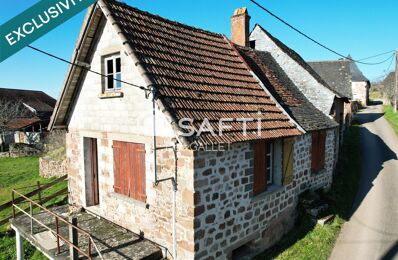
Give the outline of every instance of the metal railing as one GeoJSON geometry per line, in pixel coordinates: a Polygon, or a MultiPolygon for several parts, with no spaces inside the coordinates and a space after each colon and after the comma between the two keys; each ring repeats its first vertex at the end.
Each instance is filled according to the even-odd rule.
{"type": "Polygon", "coordinates": [[[38,223],[38,224],[52,233],[56,237],[57,249],[57,254],[60,254],[61,250],[61,240],[67,244],[72,247],[82,255],[86,257],[91,260],[92,258],[92,247],[94,247],[100,259],[103,259],[101,253],[92,237],[88,232],[77,226],[71,223],[60,216],[49,210],[43,206],[19,192],[14,189],[12,191],[12,214],[14,219],[17,214],[16,210],[18,210],[30,218],[30,228],[32,236],[33,234],[33,226],[34,222],[38,223]],[[60,224],[61,222],[65,224],[70,228],[80,233],[87,238],[88,247],[87,251],[82,250],[79,246],[71,241],[67,238],[63,237],[60,233],[60,224]],[[39,208],[43,212],[45,212],[53,217],[55,221],[55,230],[51,228],[47,225],[43,223],[39,220],[33,215],[33,208],[39,208]],[[16,203],[22,203],[27,201],[29,204],[29,212],[28,212],[17,205],[16,203]],[[18,195],[19,197],[15,199],[15,195],[18,195]]]}

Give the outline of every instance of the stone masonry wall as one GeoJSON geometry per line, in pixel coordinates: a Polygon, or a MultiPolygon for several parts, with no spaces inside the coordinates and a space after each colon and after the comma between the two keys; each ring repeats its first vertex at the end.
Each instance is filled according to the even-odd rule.
{"type": "Polygon", "coordinates": [[[48,158],[42,157],[39,160],[39,166],[40,176],[48,178],[51,177],[61,177],[68,174],[67,164],[67,160],[53,160],[48,158]]]}
{"type": "Polygon", "coordinates": [[[311,103],[325,114],[329,116],[333,103],[335,94],[330,90],[318,82],[310,73],[284,52],[261,30],[259,26],[256,26],[249,36],[251,41],[255,40],[255,48],[261,51],[268,51],[283,69],[300,90],[308,99],[311,103]]]}
{"type": "Polygon", "coordinates": [[[294,146],[294,180],[286,186],[269,188],[265,193],[253,197],[253,150],[249,143],[232,144],[230,151],[220,152],[196,152],[194,162],[195,174],[195,259],[228,259],[234,249],[250,242],[254,246],[264,250],[276,242],[293,226],[296,214],[296,206],[299,194],[308,189],[329,188],[332,182],[334,159],[335,129],[327,130],[325,168],[321,173],[311,174],[311,134],[306,134],[296,138],[294,146]]]}
{"type": "Polygon", "coordinates": [[[352,82],[352,88],[353,96],[353,100],[356,101],[360,102],[361,104],[365,106],[367,105],[368,97],[369,93],[368,92],[368,83],[366,82],[352,82]]]}

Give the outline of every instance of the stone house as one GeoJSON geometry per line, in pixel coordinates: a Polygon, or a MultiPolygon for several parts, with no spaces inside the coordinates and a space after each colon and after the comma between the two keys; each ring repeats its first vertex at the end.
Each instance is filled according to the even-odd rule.
{"type": "Polygon", "coordinates": [[[42,140],[44,132],[45,132],[55,105],[56,100],[45,93],[41,91],[14,89],[0,88],[0,102],[7,104],[15,104],[15,106],[21,106],[20,111],[16,116],[16,117],[8,121],[6,125],[7,130],[1,133],[0,134],[0,146],[7,149],[10,144],[14,143],[37,144],[42,140]]]}
{"type": "MultiPolygon", "coordinates": [[[[247,9],[238,9],[232,18],[233,43],[223,35],[192,27],[141,11],[120,2],[101,0],[87,12],[71,62],[81,65],[70,67],[50,124],[51,129],[60,128],[67,130],[67,146],[70,204],[84,209],[153,241],[165,249],[165,257],[185,259],[228,259],[239,253],[242,246],[250,245],[264,250],[275,242],[294,225],[298,195],[306,189],[330,188],[335,160],[336,124],[323,111],[312,104],[297,84],[288,77],[271,53],[248,49],[249,27],[247,9]],[[83,67],[102,73],[106,78],[86,71],[83,67]]],[[[324,100],[331,108],[336,95],[330,91],[330,100],[324,100]]]]}
{"type": "MultiPolygon", "coordinates": [[[[340,125],[344,124],[344,105],[350,100],[347,96],[331,86],[320,76],[315,71],[299,54],[287,46],[281,41],[275,37],[260,25],[256,24],[249,37],[250,46],[254,49],[262,51],[266,51],[270,53],[292,81],[313,105],[326,115],[331,117],[340,125]]],[[[338,156],[338,144],[336,147],[336,163],[338,156]]],[[[337,137],[336,144],[341,143],[337,137]]],[[[339,129],[336,129],[338,134],[339,129]]]]}
{"type": "Polygon", "coordinates": [[[352,102],[353,97],[352,90],[352,82],[351,65],[351,61],[347,59],[341,60],[319,61],[307,62],[327,83],[331,87],[347,99],[344,104],[343,114],[340,118],[340,141],[342,141],[343,134],[345,129],[348,128],[351,123],[353,111],[352,102]]]}
{"type": "Polygon", "coordinates": [[[357,102],[361,105],[366,107],[369,103],[369,93],[371,85],[370,82],[363,74],[360,70],[355,62],[351,62],[350,64],[350,68],[352,77],[351,79],[352,85],[353,101],[357,102]]]}

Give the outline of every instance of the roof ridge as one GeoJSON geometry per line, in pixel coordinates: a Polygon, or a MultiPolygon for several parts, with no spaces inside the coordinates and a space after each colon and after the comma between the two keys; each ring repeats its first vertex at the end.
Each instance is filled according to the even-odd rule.
{"type": "Polygon", "coordinates": [[[127,4],[128,3],[121,2],[114,0],[108,0],[109,3],[114,3],[120,5],[122,5],[128,8],[132,9],[137,12],[163,21],[171,24],[181,26],[187,29],[193,30],[214,36],[221,37],[223,37],[223,34],[221,33],[212,32],[201,28],[189,25],[173,20],[160,16],[161,15],[151,13],[147,11],[142,10],[127,4]]]}

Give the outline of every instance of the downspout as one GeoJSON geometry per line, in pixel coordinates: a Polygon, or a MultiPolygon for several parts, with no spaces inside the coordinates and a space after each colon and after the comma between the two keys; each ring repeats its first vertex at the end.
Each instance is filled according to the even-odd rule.
{"type": "MultiPolygon", "coordinates": [[[[172,242],[173,240],[172,255],[173,259],[176,260],[177,258],[177,252],[176,229],[176,204],[177,182],[177,172],[175,169],[175,176],[170,178],[158,179],[157,172],[157,151],[156,126],[156,106],[155,101],[156,97],[154,91],[152,91],[152,105],[153,113],[152,111],[153,117],[153,152],[154,178],[154,182],[155,186],[164,181],[171,180],[173,188],[172,197],[172,242]]],[[[175,156],[175,160],[177,160],[177,141],[175,141],[173,148],[175,156]]],[[[170,147],[158,148],[161,149],[166,149],[170,147]]],[[[176,165],[177,168],[177,162],[176,165]]]]}

